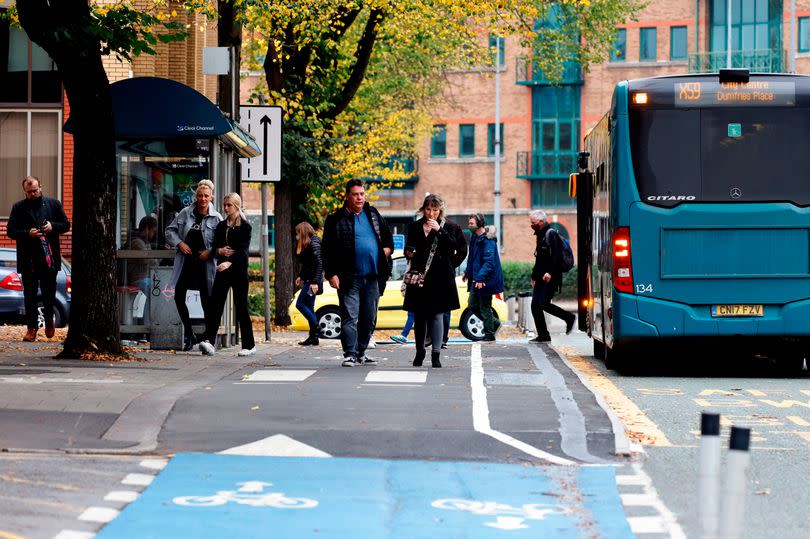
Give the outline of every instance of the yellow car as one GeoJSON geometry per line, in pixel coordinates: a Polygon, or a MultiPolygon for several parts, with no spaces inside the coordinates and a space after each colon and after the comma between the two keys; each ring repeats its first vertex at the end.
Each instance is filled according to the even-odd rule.
{"type": "MultiPolygon", "coordinates": [[[[402,309],[404,299],[401,291],[402,279],[407,267],[407,263],[402,251],[395,251],[392,257],[393,263],[392,274],[379,303],[376,329],[402,330],[406,322],[407,312],[402,309]]],[[[316,297],[315,309],[322,337],[329,338],[339,338],[341,330],[341,319],[337,292],[325,280],[323,294],[316,297]]],[[[484,337],[482,321],[467,308],[468,298],[467,283],[462,280],[460,274],[456,279],[460,304],[460,308],[451,312],[451,328],[458,327],[466,338],[475,341],[480,340],[484,337]]],[[[300,289],[294,297],[289,309],[292,322],[291,330],[309,330],[308,322],[295,307],[295,305],[300,289]]],[[[502,321],[507,319],[507,307],[500,293],[493,297],[492,307],[498,320],[502,321]]]]}

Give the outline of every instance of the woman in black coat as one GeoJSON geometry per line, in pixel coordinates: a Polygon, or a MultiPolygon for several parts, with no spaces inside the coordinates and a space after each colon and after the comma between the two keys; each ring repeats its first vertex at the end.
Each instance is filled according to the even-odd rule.
{"type": "Polygon", "coordinates": [[[309,324],[309,337],[297,344],[301,345],[318,345],[320,330],[315,312],[314,313],[315,296],[322,293],[323,269],[321,251],[321,239],[316,235],[313,227],[308,222],[302,222],[295,226],[297,246],[296,251],[300,258],[301,268],[294,284],[301,289],[296,302],[296,307],[307,320],[309,324]]]}
{"type": "Polygon", "coordinates": [[[421,366],[425,356],[425,337],[428,332],[431,336],[432,344],[431,362],[433,367],[441,368],[440,355],[443,333],[443,313],[459,308],[459,303],[452,257],[456,250],[457,224],[445,220],[445,204],[441,196],[429,194],[418,211],[423,216],[408,226],[405,254],[410,258],[410,269],[414,271],[425,272],[432,250],[434,253],[426,273],[423,286],[407,285],[403,309],[414,313],[415,320],[414,327],[415,331],[416,355],[413,362],[413,366],[421,366]]]}

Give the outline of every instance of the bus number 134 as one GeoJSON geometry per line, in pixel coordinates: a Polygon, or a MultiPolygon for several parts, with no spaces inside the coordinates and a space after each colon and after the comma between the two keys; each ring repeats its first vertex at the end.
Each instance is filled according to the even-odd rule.
{"type": "Polygon", "coordinates": [[[653,292],[653,288],[652,284],[637,284],[636,286],[635,284],[636,293],[641,294],[647,293],[651,293],[653,292]]]}

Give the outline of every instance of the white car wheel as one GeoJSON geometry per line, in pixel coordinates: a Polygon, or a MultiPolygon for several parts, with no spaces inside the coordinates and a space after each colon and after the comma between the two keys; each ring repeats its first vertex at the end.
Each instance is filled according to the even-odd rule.
{"type": "Polygon", "coordinates": [[[339,310],[334,307],[326,307],[317,312],[318,324],[320,331],[320,336],[324,338],[336,339],[340,337],[341,331],[341,318],[339,310]]]}

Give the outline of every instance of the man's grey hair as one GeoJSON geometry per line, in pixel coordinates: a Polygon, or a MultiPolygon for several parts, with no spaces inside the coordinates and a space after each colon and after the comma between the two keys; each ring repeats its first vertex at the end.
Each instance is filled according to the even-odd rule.
{"type": "Polygon", "coordinates": [[[542,210],[532,210],[529,215],[531,220],[547,222],[547,217],[546,213],[542,210]]]}

